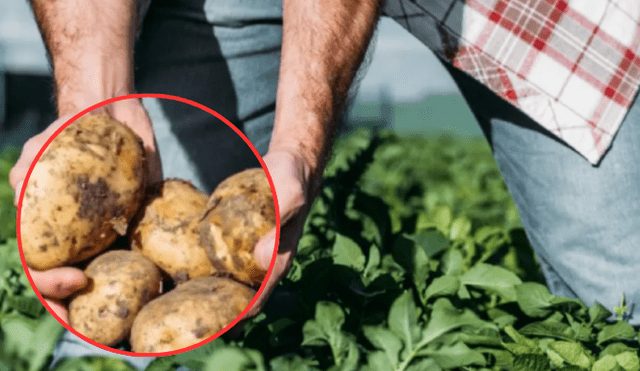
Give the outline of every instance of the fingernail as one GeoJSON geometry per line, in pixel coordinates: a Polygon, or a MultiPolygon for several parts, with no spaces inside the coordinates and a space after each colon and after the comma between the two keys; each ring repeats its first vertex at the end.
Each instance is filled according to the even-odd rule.
{"type": "Polygon", "coordinates": [[[21,189],[23,185],[23,181],[20,181],[17,185],[15,191],[14,202],[14,206],[18,207],[20,195],[21,193],[21,189]]]}

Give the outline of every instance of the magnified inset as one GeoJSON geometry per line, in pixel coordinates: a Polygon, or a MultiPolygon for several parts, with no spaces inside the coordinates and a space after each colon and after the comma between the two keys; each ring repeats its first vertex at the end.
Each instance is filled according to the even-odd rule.
{"type": "MultiPolygon", "coordinates": [[[[145,151],[139,138],[130,128],[104,114],[93,114],[87,110],[72,119],[48,141],[34,161],[24,183],[18,213],[18,240],[25,268],[42,271],[66,266],[81,269],[88,279],[88,285],[64,302],[68,309],[69,324],[62,322],[70,331],[99,347],[122,354],[142,356],[168,355],[192,349],[219,336],[234,325],[246,314],[261,292],[270,273],[262,269],[255,261],[253,251],[258,240],[279,225],[273,185],[264,163],[251,143],[229,122],[216,115],[240,135],[255,154],[262,166],[241,171],[228,177],[209,195],[198,189],[188,180],[172,178],[153,184],[147,184],[145,151]]],[[[61,321],[38,294],[49,311],[61,321]]],[[[38,291],[28,273],[34,291],[38,291]]],[[[276,253],[277,237],[271,267],[276,253]]]]}

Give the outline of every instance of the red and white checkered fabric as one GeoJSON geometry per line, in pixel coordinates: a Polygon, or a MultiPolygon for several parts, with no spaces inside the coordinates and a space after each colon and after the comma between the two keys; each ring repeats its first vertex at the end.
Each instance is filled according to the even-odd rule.
{"type": "Polygon", "coordinates": [[[383,13],[393,18],[441,56],[485,85],[567,143],[594,164],[598,162],[609,146],[636,94],[640,81],[640,0],[634,0],[436,0],[388,0],[383,13]]]}

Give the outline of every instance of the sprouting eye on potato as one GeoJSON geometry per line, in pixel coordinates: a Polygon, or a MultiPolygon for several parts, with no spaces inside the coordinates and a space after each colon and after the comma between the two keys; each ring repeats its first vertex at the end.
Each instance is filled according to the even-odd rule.
{"type": "Polygon", "coordinates": [[[276,225],[273,195],[265,173],[261,168],[246,170],[225,179],[209,197],[186,180],[170,179],[151,185],[146,184],[146,163],[141,141],[128,127],[105,115],[89,115],[78,119],[59,134],[43,153],[26,184],[20,219],[22,248],[26,263],[33,269],[42,270],[63,266],[82,266],[90,284],[68,300],[70,326],[93,341],[110,347],[129,339],[133,351],[149,353],[173,351],[201,342],[222,330],[247,308],[267,273],[256,264],[253,253],[256,243],[276,225]],[[127,236],[119,241],[130,246],[113,246],[118,236],[127,236]]]}

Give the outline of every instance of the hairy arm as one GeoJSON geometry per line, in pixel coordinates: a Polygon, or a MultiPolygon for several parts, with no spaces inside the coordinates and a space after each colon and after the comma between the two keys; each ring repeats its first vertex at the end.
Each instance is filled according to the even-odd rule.
{"type": "MultiPolygon", "coordinates": [[[[10,173],[10,182],[16,196],[15,201],[16,206],[25,176],[36,155],[51,135],[69,119],[82,110],[107,99],[133,93],[133,53],[134,29],[136,22],[136,0],[115,0],[111,1],[89,0],[31,0],[32,7],[52,64],[56,96],[56,106],[59,118],[41,133],[34,136],[25,143],[20,157],[10,173]]],[[[100,110],[132,128],[141,138],[147,152],[149,182],[162,179],[160,160],[157,152],[151,123],[145,110],[139,100],[124,100],[102,107],[100,110]]],[[[30,271],[36,287],[46,299],[51,309],[64,321],[68,321],[64,300],[87,284],[86,278],[81,270],[69,267],[61,267],[42,272],[30,271]]]]}
{"type": "Polygon", "coordinates": [[[30,0],[33,10],[52,63],[58,112],[60,116],[76,113],[80,110],[105,99],[133,92],[133,38],[135,15],[135,0],[120,0],[105,2],[97,0],[80,1],[76,0],[30,0]]]}
{"type": "Polygon", "coordinates": [[[278,90],[275,126],[270,148],[284,148],[302,156],[307,168],[304,175],[317,178],[324,168],[331,141],[344,106],[350,86],[362,61],[379,17],[381,0],[307,0],[284,0],[283,15],[284,22],[282,56],[278,90]]]}
{"type": "MultiPolygon", "coordinates": [[[[274,128],[268,152],[264,160],[274,180],[280,213],[281,229],[278,251],[273,271],[263,294],[250,313],[255,315],[277,283],[286,273],[293,259],[310,204],[319,190],[322,175],[339,118],[345,105],[350,86],[362,61],[379,17],[381,0],[283,0],[283,32],[282,55],[276,102],[276,110],[274,128]]],[[[275,230],[257,244],[256,257],[263,268],[269,267],[274,246],[275,230]]]]}

